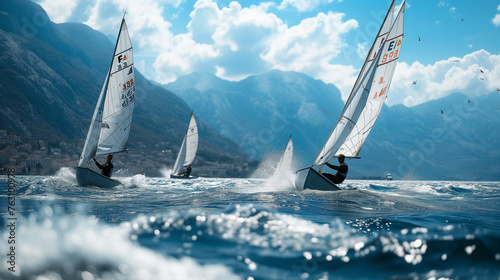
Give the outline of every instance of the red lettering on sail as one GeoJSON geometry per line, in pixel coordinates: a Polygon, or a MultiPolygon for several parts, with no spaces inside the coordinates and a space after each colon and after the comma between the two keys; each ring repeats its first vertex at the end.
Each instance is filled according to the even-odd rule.
{"type": "Polygon", "coordinates": [[[129,88],[134,85],[134,80],[132,79],[128,81],[123,84],[123,90],[125,90],[129,88]]]}
{"type": "Polygon", "coordinates": [[[374,95],[373,99],[375,99],[382,96],[383,95],[387,93],[387,90],[388,86],[386,86],[379,91],[381,92],[376,92],[374,95]]]}

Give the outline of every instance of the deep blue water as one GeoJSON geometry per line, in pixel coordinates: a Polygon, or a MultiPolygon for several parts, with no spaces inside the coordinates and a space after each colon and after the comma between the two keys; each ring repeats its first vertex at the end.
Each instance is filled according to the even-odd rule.
{"type": "Polygon", "coordinates": [[[8,218],[7,178],[1,175],[0,211],[2,218],[0,234],[0,279],[303,279],[500,279],[500,182],[388,181],[349,180],[341,186],[347,190],[334,192],[296,191],[291,182],[292,178],[252,179],[214,179],[172,180],[165,178],[148,178],[141,175],[119,178],[125,185],[112,189],[78,188],[73,170],[66,168],[54,176],[16,176],[15,274],[9,270],[8,218]]]}

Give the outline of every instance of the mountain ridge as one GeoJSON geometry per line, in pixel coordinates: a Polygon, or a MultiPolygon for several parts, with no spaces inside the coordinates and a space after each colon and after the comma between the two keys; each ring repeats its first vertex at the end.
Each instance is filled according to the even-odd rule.
{"type": "MultiPolygon", "coordinates": [[[[39,5],[27,0],[5,0],[0,3],[0,24],[0,95],[3,101],[0,105],[0,130],[5,130],[21,137],[23,142],[34,143],[41,139],[53,147],[58,147],[61,142],[78,143],[71,153],[80,153],[103,82],[111,61],[114,43],[109,41],[106,36],[82,24],[72,23],[53,24],[39,5]]],[[[172,165],[182,140],[192,110],[186,103],[172,93],[146,80],[136,69],[136,101],[128,147],[132,152],[144,154],[136,157],[138,164],[129,168],[150,175],[161,175],[159,170],[162,165],[172,165]],[[162,160],[155,163],[150,161],[157,156],[151,153],[160,153],[162,160]],[[147,166],[141,162],[141,157],[151,159],[147,166]]],[[[194,172],[199,171],[203,164],[208,172],[213,169],[222,177],[226,169],[234,176],[246,176],[250,170],[244,170],[240,165],[254,164],[237,145],[219,134],[197,116],[200,135],[199,157],[195,160],[194,172]],[[220,167],[217,171],[213,167],[216,161],[220,162],[220,167]]]]}
{"type": "MultiPolygon", "coordinates": [[[[456,92],[438,100],[434,100],[412,107],[402,105],[384,106],[377,121],[360,153],[362,160],[351,160],[351,175],[358,178],[384,178],[386,173],[392,173],[395,178],[417,179],[500,180],[500,173],[493,171],[499,169],[495,163],[500,159],[500,152],[494,148],[500,146],[500,134],[491,128],[496,121],[500,122],[499,109],[491,104],[500,105],[500,95],[495,92],[475,97],[456,92]]],[[[251,155],[258,160],[279,149],[291,133],[294,141],[294,152],[300,167],[309,166],[339,118],[333,115],[341,112],[344,105],[337,87],[299,73],[274,70],[263,74],[252,76],[238,82],[229,82],[225,87],[214,74],[204,74],[204,81],[216,81],[217,87],[206,85],[207,91],[196,90],[196,80],[189,80],[189,76],[180,78],[183,84],[173,82],[164,86],[184,99],[195,111],[202,111],[205,116],[218,116],[214,118],[206,117],[207,121],[222,134],[235,141],[251,155]],[[239,120],[226,122],[220,126],[220,119],[239,120]],[[224,133],[236,131],[239,133],[224,133]]],[[[394,94],[398,92],[389,92],[389,97],[394,94]]]]}

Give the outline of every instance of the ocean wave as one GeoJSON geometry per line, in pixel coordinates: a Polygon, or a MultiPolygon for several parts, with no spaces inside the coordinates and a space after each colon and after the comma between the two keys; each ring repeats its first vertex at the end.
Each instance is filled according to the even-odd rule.
{"type": "MultiPolygon", "coordinates": [[[[16,239],[20,243],[15,248],[18,259],[15,272],[8,271],[9,259],[6,245],[0,248],[2,268],[0,272],[0,279],[16,279],[20,276],[24,279],[240,279],[231,270],[222,265],[201,265],[191,258],[185,257],[178,259],[151,250],[140,246],[129,238],[128,230],[121,226],[113,226],[105,224],[95,218],[75,216],[63,216],[56,214],[51,206],[44,206],[39,213],[17,220],[16,239]]],[[[4,230],[1,235],[3,240],[7,240],[9,232],[4,230]]]]}
{"type": "MultiPolygon", "coordinates": [[[[500,257],[498,183],[458,182],[427,182],[351,180],[343,186],[351,189],[337,192],[281,190],[280,186],[262,187],[269,179],[232,179],[200,178],[189,180],[172,180],[140,176],[124,177],[130,184],[110,189],[84,188],[68,183],[68,173],[55,176],[18,176],[19,227],[16,234],[21,243],[17,249],[23,278],[74,279],[133,279],[142,277],[152,279],[174,278],[179,279],[212,279],[220,277],[247,279],[307,279],[334,278],[342,279],[365,278],[383,279],[402,278],[498,278],[500,257]],[[423,186],[425,190],[416,191],[423,186]]],[[[7,220],[0,220],[0,239],[5,240],[7,220]]],[[[6,266],[6,248],[0,243],[0,261],[6,266]]],[[[0,273],[0,279],[10,279],[12,275],[5,268],[0,273]]],[[[7,201],[4,194],[0,194],[0,207],[7,201]]]]}
{"type": "MultiPolygon", "coordinates": [[[[446,275],[446,256],[452,256],[458,262],[467,262],[482,266],[482,273],[488,274],[496,272],[492,268],[500,259],[499,246],[488,247],[486,243],[499,242],[499,238],[489,231],[478,231],[476,235],[471,235],[469,230],[461,227],[451,227],[429,228],[411,223],[402,223],[392,220],[376,218],[365,218],[346,223],[336,219],[330,223],[320,224],[285,214],[277,213],[256,204],[230,206],[223,211],[206,212],[194,211],[185,212],[169,211],[160,215],[139,217],[124,225],[130,230],[132,239],[137,239],[139,243],[148,244],[153,240],[157,240],[152,244],[174,243],[178,242],[175,251],[182,255],[188,254],[198,255],[210,245],[214,258],[232,252],[238,252],[244,256],[253,255],[251,259],[254,267],[265,266],[267,262],[286,263],[290,266],[298,266],[305,262],[314,263],[316,272],[336,270],[338,264],[343,264],[345,270],[350,270],[349,275],[356,275],[359,262],[387,268],[393,274],[408,276],[408,267],[415,267],[415,271],[430,271],[437,258],[441,258],[440,270],[435,271],[437,275],[446,275]],[[475,260],[478,256],[487,263],[483,266],[475,260]],[[394,270],[394,266],[402,268],[394,270]],[[447,243],[444,250],[443,243],[447,243]],[[381,265],[382,260],[387,263],[381,265]]],[[[452,275],[467,275],[469,271],[456,268],[452,275]]]]}

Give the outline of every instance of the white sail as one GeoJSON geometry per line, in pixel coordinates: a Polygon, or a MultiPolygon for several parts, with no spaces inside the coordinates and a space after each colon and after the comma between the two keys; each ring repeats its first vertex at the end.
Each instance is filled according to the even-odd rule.
{"type": "Polygon", "coordinates": [[[346,104],[350,102],[350,100],[354,95],[355,91],[358,87],[362,77],[366,74],[366,72],[375,58],[377,53],[381,46],[385,41],[390,30],[395,6],[395,0],[393,0],[387,13],[376,37],[368,53],[355,83],[352,89],[346,104]]]}
{"type": "Polygon", "coordinates": [[[293,146],[292,137],[290,137],[284,152],[278,163],[276,168],[274,174],[285,171],[287,169],[291,168],[292,164],[293,156],[293,146]]]}
{"type": "Polygon", "coordinates": [[[123,19],[110,71],[106,97],[103,110],[103,114],[101,130],[97,152],[97,155],[121,152],[125,150],[129,136],[135,100],[135,88],[134,67],[132,47],[125,20],[123,19]]]}
{"type": "Polygon", "coordinates": [[[390,27],[394,6],[394,1],[393,1],[375,41],[372,46],[351,94],[348,99],[344,108],[341,116],[322,149],[314,161],[313,165],[320,165],[331,160],[335,156],[339,154],[343,154],[347,157],[357,157],[359,151],[376,119],[385,100],[400,51],[403,30],[404,0],[394,24],[390,27]]]}
{"type": "Polygon", "coordinates": [[[125,20],[123,19],[121,25],[112,61],[97,103],[78,166],[82,167],[87,166],[91,159],[97,155],[120,152],[125,150],[128,139],[134,106],[135,96],[135,86],[132,47],[125,20]]]}
{"type": "Polygon", "coordinates": [[[184,168],[192,164],[195,158],[198,146],[198,130],[195,118],[192,113],[186,134],[184,138],[174,166],[172,174],[177,175],[183,172],[184,168]]]}
{"type": "Polygon", "coordinates": [[[382,53],[376,72],[374,83],[371,89],[366,105],[357,122],[353,130],[343,144],[337,151],[335,155],[343,154],[349,157],[357,157],[363,144],[366,140],[382,108],[387,96],[395,70],[399,56],[403,38],[404,16],[405,5],[404,0],[395,21],[387,37],[386,41],[385,48],[380,50],[382,53]]]}
{"type": "Polygon", "coordinates": [[[104,105],[104,100],[105,98],[108,79],[108,75],[107,75],[96,106],[87,135],[86,139],[79,162],[78,167],[86,167],[90,161],[96,154],[101,126],[102,122],[102,113],[104,105]]]}
{"type": "MultiPolygon", "coordinates": [[[[366,104],[374,79],[376,71],[376,67],[381,56],[381,52],[379,52],[376,57],[373,64],[368,69],[361,81],[350,102],[345,105],[343,114],[339,119],[336,124],[327,141],[313,163],[313,165],[320,165],[332,159],[336,152],[352,131],[366,104]]],[[[386,44],[384,43],[382,47],[386,44]]]]}

